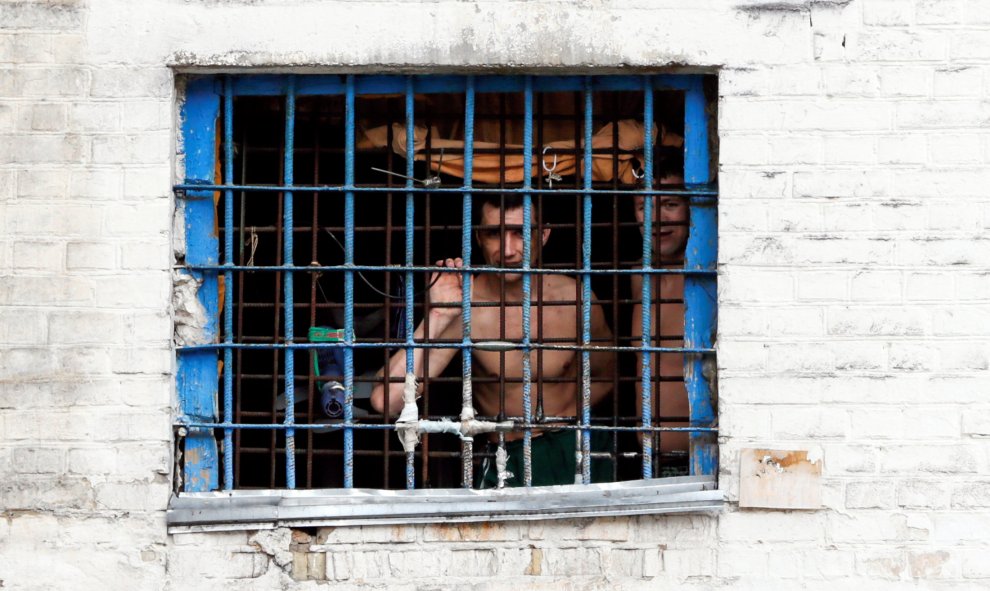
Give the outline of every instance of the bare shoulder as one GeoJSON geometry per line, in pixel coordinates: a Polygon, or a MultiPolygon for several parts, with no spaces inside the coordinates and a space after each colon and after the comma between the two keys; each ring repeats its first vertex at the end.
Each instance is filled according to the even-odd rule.
{"type": "Polygon", "coordinates": [[[578,283],[574,278],[565,275],[553,274],[545,275],[544,284],[544,297],[548,300],[557,300],[566,299],[573,300],[579,288],[578,283]]]}

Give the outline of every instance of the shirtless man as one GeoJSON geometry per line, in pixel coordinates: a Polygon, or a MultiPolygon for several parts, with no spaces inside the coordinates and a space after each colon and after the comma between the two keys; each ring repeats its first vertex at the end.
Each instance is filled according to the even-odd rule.
{"type": "MultiPolygon", "coordinates": [[[[675,196],[653,197],[652,220],[653,245],[652,264],[654,268],[681,268],[688,235],[689,206],[686,199],[675,196]]],[[[684,303],[660,303],[652,305],[651,314],[653,339],[651,345],[659,347],[683,347],[684,303]]],[[[686,388],[682,381],[661,381],[653,391],[653,417],[689,417],[689,407],[686,388]]],[[[651,294],[654,299],[683,301],[685,276],[679,274],[654,275],[651,294]]],[[[651,370],[652,378],[663,377],[683,378],[683,354],[657,354],[652,357],[651,370]]],[[[673,452],[687,453],[689,446],[689,434],[682,432],[663,432],[660,436],[659,452],[664,455],[673,452]]],[[[643,309],[639,303],[633,306],[632,325],[633,344],[638,347],[642,334],[643,309]]],[[[682,461],[664,461],[658,476],[687,475],[686,458],[682,461]]],[[[645,219],[644,196],[637,196],[634,203],[636,220],[642,225],[645,219]]],[[[643,275],[632,275],[632,298],[639,298],[642,292],[643,275]]],[[[661,421],[658,426],[667,427],[689,426],[687,422],[661,421]]],[[[683,179],[678,176],[661,179],[662,184],[680,183],[683,179]]],[[[637,373],[641,374],[642,354],[637,354],[637,373]]],[[[641,381],[636,386],[637,400],[641,400],[641,381]]],[[[637,415],[641,415],[641,405],[637,403],[637,415]]]]}
{"type": "MultiPolygon", "coordinates": [[[[502,303],[504,280],[505,316],[501,316],[501,306],[471,306],[471,340],[522,342],[522,273],[479,273],[471,278],[472,303],[502,303]]],[[[575,299],[579,291],[576,280],[559,274],[536,274],[531,276],[531,342],[535,343],[542,321],[542,335],[555,339],[553,345],[579,345],[581,329],[575,304],[554,304],[575,299]]],[[[475,236],[487,266],[507,268],[523,266],[523,209],[521,196],[506,196],[504,211],[496,194],[475,206],[481,225],[475,236]],[[500,231],[504,213],[504,234],[500,231]]],[[[532,352],[532,379],[543,376],[542,393],[544,415],[548,417],[579,416],[581,355],[576,351],[544,350],[541,355],[532,352]]],[[[576,431],[556,430],[533,431],[532,480],[534,486],[575,483],[576,431]]],[[[462,339],[461,303],[463,274],[446,272],[431,277],[430,300],[434,304],[429,313],[429,335],[423,321],[415,330],[415,340],[462,339]],[[435,304],[457,304],[445,308],[435,304]]],[[[522,350],[499,351],[472,350],[473,374],[480,377],[505,376],[505,417],[523,417],[522,350]]],[[[611,381],[593,381],[599,377],[611,377],[614,370],[614,354],[594,352],[591,356],[591,405],[596,404],[611,391],[611,381]]],[[[438,376],[456,355],[457,349],[415,349],[413,371],[422,380],[424,360],[428,356],[429,377],[438,376]]],[[[406,355],[404,349],[391,356],[388,368],[391,381],[388,394],[390,413],[401,411],[406,355]]],[[[499,381],[478,381],[473,384],[474,403],[482,416],[500,415],[499,381]]],[[[522,432],[505,433],[509,458],[507,470],[514,475],[505,482],[510,486],[523,486],[522,432]]],[[[594,304],[591,309],[591,334],[593,339],[612,339],[600,305],[594,304]]],[[[538,260],[538,252],[550,236],[549,228],[538,235],[534,218],[530,262],[538,260]]],[[[493,487],[498,480],[491,462],[486,462],[475,484],[483,488],[493,487]]],[[[611,479],[610,463],[593,459],[593,481],[611,479]]],[[[371,405],[380,412],[384,410],[385,384],[377,384],[371,394],[371,405]]],[[[435,262],[449,268],[463,267],[461,258],[435,262]]],[[[592,448],[604,450],[596,432],[592,448]]],[[[534,410],[538,394],[535,384],[531,390],[534,410]]],[[[489,440],[498,441],[494,433],[489,440]]]]}

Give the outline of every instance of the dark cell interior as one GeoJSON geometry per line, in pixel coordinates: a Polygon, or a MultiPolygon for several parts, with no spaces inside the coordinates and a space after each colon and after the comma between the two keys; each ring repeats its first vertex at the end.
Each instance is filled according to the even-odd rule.
{"type": "MultiPolygon", "coordinates": [[[[239,265],[341,265],[345,260],[344,193],[306,191],[306,186],[343,185],[345,170],[345,117],[343,96],[300,97],[296,102],[293,183],[303,186],[292,194],[292,259],[284,252],[286,195],[272,191],[237,191],[234,196],[234,262],[239,265]]],[[[354,174],[357,187],[396,187],[394,192],[357,193],[354,202],[354,262],[358,265],[386,266],[404,263],[406,200],[403,179],[371,168],[405,174],[407,161],[390,147],[394,139],[388,129],[388,146],[355,149],[354,174]]],[[[277,185],[285,182],[285,97],[241,97],[234,100],[234,183],[252,185],[277,185]]],[[[417,273],[413,282],[416,306],[411,312],[404,310],[403,272],[365,271],[354,276],[353,292],[356,335],[358,342],[403,342],[402,324],[421,320],[426,274],[417,273]]],[[[615,193],[593,197],[591,255],[594,269],[621,269],[635,266],[642,256],[642,239],[633,217],[631,192],[638,187],[613,178],[593,185],[615,193]]],[[[234,342],[254,344],[278,343],[285,339],[284,292],[287,273],[258,270],[234,273],[234,308],[221,313],[233,314],[234,342]]],[[[279,424],[284,418],[285,369],[281,350],[236,350],[233,357],[235,423],[279,424]]],[[[553,229],[537,267],[575,268],[581,265],[582,197],[565,190],[584,186],[578,173],[552,183],[562,193],[532,198],[540,226],[553,229]]],[[[413,264],[422,265],[461,254],[462,195],[435,193],[415,196],[413,264]]],[[[345,273],[333,271],[292,273],[294,341],[306,343],[310,327],[344,327],[345,273]]],[[[285,487],[285,432],[278,430],[235,430],[234,451],[235,488],[285,487]]],[[[405,456],[392,429],[354,431],[354,487],[405,488],[405,456]]],[[[340,429],[295,432],[297,488],[323,488],[343,486],[343,435],[340,429]]],[[[521,93],[478,95],[475,123],[501,146],[476,152],[504,159],[520,150],[506,145],[521,143],[523,108],[521,93]]],[[[460,441],[453,435],[424,436],[415,457],[416,488],[461,486],[460,441]]],[[[535,95],[534,152],[544,146],[544,128],[569,126],[579,146],[584,134],[583,93],[547,93],[535,95]]],[[[632,297],[628,276],[595,275],[591,284],[615,336],[611,344],[629,346],[632,297]]],[[[620,353],[612,394],[594,409],[594,424],[627,425],[635,424],[635,356],[620,353]]],[[[331,423],[320,403],[319,386],[336,375],[315,376],[313,353],[301,350],[295,354],[296,423],[331,423]]],[[[415,123],[452,138],[463,132],[464,95],[416,95],[415,123]]],[[[420,404],[421,417],[456,417],[461,409],[461,364],[456,357],[441,377],[428,380],[420,404]]],[[[637,92],[599,92],[594,95],[594,129],[622,120],[643,120],[643,95],[637,92]]],[[[358,96],[355,111],[359,130],[405,123],[404,96],[358,96]]],[[[673,92],[655,93],[655,119],[671,137],[683,136],[683,95],[673,92]]],[[[615,480],[640,478],[641,463],[635,434],[621,433],[614,442],[615,480]]],[[[395,349],[356,349],[353,358],[356,391],[368,391],[374,373],[395,349]]],[[[659,145],[654,149],[655,177],[683,173],[682,148],[659,145]]],[[[358,424],[391,424],[357,395],[358,424]]],[[[423,180],[435,175],[423,161],[415,161],[414,178],[423,180]]],[[[462,187],[462,178],[441,173],[442,187],[462,187]]],[[[510,188],[522,186],[502,178],[496,183],[477,183],[473,186],[510,188]]],[[[440,155],[426,136],[426,160],[435,161],[440,155]]],[[[547,176],[534,177],[534,188],[548,188],[547,176]]],[[[218,207],[220,236],[223,241],[223,207],[218,207]]],[[[475,445],[475,462],[480,461],[484,445],[475,445]]],[[[483,264],[476,248],[472,264],[483,264]]]]}

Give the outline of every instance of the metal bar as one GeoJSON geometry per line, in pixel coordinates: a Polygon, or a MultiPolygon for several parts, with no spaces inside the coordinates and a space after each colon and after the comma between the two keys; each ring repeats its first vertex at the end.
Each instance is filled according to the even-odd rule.
{"type": "MultiPolygon", "coordinates": [[[[586,345],[555,345],[540,343],[531,343],[530,348],[539,350],[562,351],[611,352],[646,351],[656,353],[684,353],[707,354],[714,353],[714,348],[682,347],[622,347],[586,345]]],[[[341,348],[349,347],[342,343],[237,343],[229,344],[217,343],[215,344],[194,345],[177,348],[179,353],[186,353],[225,348],[267,350],[301,350],[341,348]]],[[[489,341],[485,342],[467,343],[453,341],[449,342],[415,342],[412,346],[418,348],[439,348],[469,350],[473,348],[497,351],[522,349],[522,342],[489,341]]],[[[394,344],[379,342],[355,342],[348,346],[353,349],[376,349],[391,348],[394,344]]]]}
{"type": "MultiPolygon", "coordinates": [[[[233,142],[233,99],[231,78],[227,75],[224,79],[224,97],[223,101],[224,121],[223,139],[224,155],[223,177],[226,184],[234,183],[233,174],[234,155],[233,142]]],[[[225,347],[223,358],[223,408],[224,422],[231,422],[233,414],[233,350],[225,347]]],[[[224,274],[224,344],[233,344],[234,289],[233,271],[228,269],[224,274]]],[[[224,194],[224,263],[233,263],[234,210],[233,190],[227,189],[224,194]]],[[[225,490],[232,490],[234,485],[233,464],[234,457],[233,448],[233,431],[225,428],[223,454],[224,477],[223,486],[225,490]]]]}
{"type": "MultiPolygon", "coordinates": [[[[298,430],[314,429],[327,430],[342,430],[346,428],[358,430],[395,430],[395,424],[356,423],[347,427],[342,423],[295,423],[290,426],[283,423],[233,423],[190,421],[178,421],[177,425],[188,427],[197,427],[213,429],[222,429],[229,428],[237,430],[271,430],[275,431],[291,429],[298,430]]],[[[717,433],[718,427],[615,427],[608,425],[555,425],[552,429],[579,432],[586,430],[608,432],[612,431],[629,432],[678,432],[717,433]]],[[[548,428],[542,423],[517,423],[513,426],[519,428],[548,428]]],[[[573,419],[577,417],[551,417],[560,420],[573,419]]]]}
{"type": "MultiPolygon", "coordinates": [[[[468,192],[463,193],[462,216],[462,250],[463,270],[462,295],[462,340],[464,347],[462,351],[462,375],[463,379],[461,421],[471,420],[474,415],[473,407],[471,337],[471,249],[472,197],[470,190],[472,185],[473,167],[474,122],[475,98],[474,76],[467,76],[465,80],[464,170],[463,189],[468,192]]],[[[462,438],[462,487],[471,488],[473,479],[473,438],[462,438]]]]}
{"type": "MultiPolygon", "coordinates": [[[[185,144],[185,181],[189,184],[215,184],[216,126],[220,111],[220,98],[214,77],[192,79],[186,89],[185,103],[182,108],[183,136],[185,144]]],[[[179,356],[176,377],[180,407],[179,420],[216,420],[217,351],[202,350],[195,354],[179,356]]],[[[190,199],[181,204],[185,219],[187,262],[199,265],[216,265],[220,247],[213,231],[216,218],[212,189],[189,192],[190,199]]],[[[184,448],[183,491],[209,491],[219,487],[219,462],[216,440],[211,429],[191,428],[182,440],[184,448]]],[[[201,342],[213,342],[217,336],[218,308],[218,280],[216,272],[201,270],[188,273],[200,282],[197,299],[207,312],[207,321],[202,330],[201,342]]]]}
{"type": "MultiPolygon", "coordinates": [[[[522,297],[522,388],[524,420],[528,423],[532,422],[533,413],[531,396],[532,384],[531,351],[531,279],[532,231],[532,195],[528,192],[523,192],[523,228],[522,297]]],[[[533,136],[533,78],[527,75],[524,80],[523,161],[525,169],[523,175],[523,188],[528,190],[532,186],[533,136]]],[[[524,486],[532,487],[532,459],[531,455],[532,437],[532,429],[527,427],[524,431],[524,486]]]]}
{"type": "MultiPolygon", "coordinates": [[[[709,183],[710,168],[708,144],[708,122],[704,89],[700,78],[694,78],[691,88],[685,95],[685,183],[709,183]]],[[[685,348],[712,348],[714,344],[716,313],[716,278],[687,275],[684,282],[685,318],[685,348]]],[[[692,425],[706,426],[712,424],[716,417],[712,398],[713,388],[709,381],[715,379],[713,358],[697,354],[686,354],[684,372],[692,425]],[[706,362],[711,362],[710,376],[705,376],[706,362]]],[[[717,226],[716,211],[713,206],[698,206],[691,203],[689,236],[685,254],[685,268],[690,269],[714,269],[717,261],[717,226]]],[[[690,474],[714,474],[717,468],[717,447],[715,439],[710,435],[694,433],[690,438],[690,474]]]]}
{"type": "MultiPolygon", "coordinates": [[[[414,325],[412,313],[414,308],[413,272],[407,270],[404,283],[405,313],[406,373],[412,372],[414,367],[414,325]]],[[[405,214],[405,265],[411,268],[414,264],[414,219],[415,205],[413,193],[406,193],[405,214]]],[[[414,154],[414,81],[412,76],[406,76],[405,99],[406,151],[409,155],[414,154]]],[[[415,489],[415,451],[407,451],[406,456],[406,488],[410,490],[415,489]]],[[[406,189],[413,187],[414,157],[406,157],[406,189]]],[[[426,172],[429,174],[429,165],[426,172]]]]}
{"type": "MultiPolygon", "coordinates": [[[[642,281],[641,294],[641,349],[640,357],[642,426],[647,427],[652,425],[652,410],[653,406],[651,377],[653,356],[645,350],[652,345],[653,326],[651,294],[653,281],[652,276],[641,276],[642,281]]],[[[646,190],[652,189],[653,180],[653,164],[652,130],[654,117],[652,79],[646,75],[643,80],[644,112],[644,180],[646,190]]],[[[643,197],[644,207],[642,265],[645,270],[652,266],[653,237],[653,197],[643,197]]],[[[653,478],[653,438],[645,436],[642,439],[642,478],[653,478]]]]}
{"type": "MultiPolygon", "coordinates": [[[[656,195],[717,197],[718,193],[717,188],[707,183],[698,183],[693,186],[681,189],[667,188],[644,191],[621,191],[617,193],[608,187],[600,189],[576,187],[572,188],[564,187],[549,189],[532,188],[528,190],[520,188],[475,187],[471,188],[461,187],[414,187],[408,191],[414,193],[448,195],[458,195],[466,193],[479,194],[520,194],[527,193],[535,195],[565,196],[590,194],[617,197],[627,196],[631,198],[637,195],[656,195]]],[[[300,186],[242,184],[238,185],[225,185],[206,182],[186,182],[173,185],[173,189],[184,191],[205,191],[229,189],[239,191],[249,191],[255,193],[273,193],[292,189],[297,190],[300,186]]],[[[348,187],[341,185],[314,185],[305,187],[307,191],[338,193],[348,192],[373,194],[391,192],[393,188],[386,186],[372,186],[348,187]]],[[[201,197],[186,195],[184,200],[190,200],[201,197]]]]}
{"type": "MultiPolygon", "coordinates": [[[[286,486],[290,489],[295,488],[295,433],[291,426],[294,422],[295,384],[294,350],[286,349],[284,364],[285,370],[285,396],[286,404],[284,422],[290,427],[286,429],[286,486]]],[[[291,188],[294,182],[294,156],[293,152],[295,135],[295,76],[289,76],[287,80],[285,101],[286,109],[285,124],[284,183],[291,188]]],[[[284,336],[286,344],[291,344],[294,339],[294,297],[293,271],[286,271],[283,287],[284,307],[284,336]]],[[[289,266],[293,264],[294,234],[292,230],[294,219],[293,199],[294,195],[292,190],[286,190],[284,199],[283,224],[285,229],[283,237],[284,251],[284,259],[289,266]]]]}
{"type": "MultiPolygon", "coordinates": [[[[241,342],[244,338],[244,295],[245,273],[238,273],[237,304],[237,340],[241,342]]],[[[242,386],[243,351],[237,349],[236,360],[235,390],[238,394],[236,400],[235,421],[240,422],[242,414],[243,403],[242,386]]],[[[241,192],[239,202],[240,206],[239,243],[239,264],[243,265],[245,261],[245,243],[244,231],[246,216],[247,201],[244,192],[241,192]]],[[[234,473],[235,487],[241,482],[241,468],[240,455],[236,455],[234,463],[235,475],[234,473]]],[[[245,177],[248,165],[247,149],[242,154],[239,175],[242,182],[245,177]]],[[[242,450],[242,437],[240,432],[235,432],[234,448],[226,453],[231,453],[242,450]]],[[[249,126],[243,126],[241,146],[247,146],[249,126]]]]}
{"type": "MultiPolygon", "coordinates": [[[[584,164],[583,177],[585,189],[591,189],[592,175],[593,103],[592,77],[585,78],[584,101],[584,164]]],[[[586,427],[590,424],[591,406],[591,376],[590,353],[587,349],[581,351],[582,376],[581,423],[586,427]]],[[[592,195],[587,193],[583,197],[582,266],[584,270],[591,270],[591,249],[592,195]]],[[[586,273],[582,277],[582,345],[589,346],[591,339],[591,306],[592,302],[591,275],[586,273]]],[[[584,428],[581,439],[582,463],[581,467],[583,484],[591,484],[591,432],[584,428]]]]}
{"type": "MultiPolygon", "coordinates": [[[[282,265],[266,266],[251,266],[204,264],[175,265],[173,268],[194,271],[225,271],[282,272],[333,272],[376,271],[434,273],[455,273],[462,274],[466,271],[447,267],[405,266],[396,265],[390,266],[355,265],[325,266],[282,265]]],[[[632,268],[628,269],[562,268],[534,268],[530,269],[530,274],[539,275],[567,275],[579,274],[602,275],[634,275],[645,274],[660,275],[715,276],[718,272],[713,268],[681,269],[658,269],[632,268]]],[[[519,273],[519,269],[481,266],[472,266],[471,273],[492,273],[496,274],[519,273]]]]}
{"type": "MultiPolygon", "coordinates": [[[[353,382],[354,306],[354,271],[348,269],[344,274],[345,319],[344,334],[344,384],[345,388],[344,421],[344,488],[353,488],[353,400],[353,382]]],[[[356,83],[354,75],[347,75],[346,80],[345,111],[345,158],[344,183],[346,187],[352,188],[354,184],[354,153],[356,122],[355,87],[356,83]]],[[[345,226],[345,266],[350,267],[354,266],[354,191],[348,190],[345,194],[344,212],[345,226]]]]}

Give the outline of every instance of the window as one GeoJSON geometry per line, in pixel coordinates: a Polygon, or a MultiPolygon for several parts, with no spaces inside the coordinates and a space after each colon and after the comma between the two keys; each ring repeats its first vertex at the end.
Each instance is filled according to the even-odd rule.
{"type": "Polygon", "coordinates": [[[694,509],[713,506],[716,467],[714,377],[716,227],[709,103],[704,76],[196,76],[187,81],[182,127],[185,180],[176,187],[186,246],[176,278],[179,412],[175,423],[180,475],[170,520],[175,524],[235,520],[229,500],[260,521],[286,499],[310,498],[303,519],[325,523],[395,518],[397,498],[413,507],[405,518],[543,515],[559,515],[694,509]],[[356,505],[353,488],[404,491],[364,495],[356,505]],[[496,498],[469,491],[482,488],[502,489],[496,498]],[[566,489],[540,489],[539,484],[576,484],[566,489]],[[219,497],[229,504],[201,510],[219,497]],[[510,504],[493,510],[493,498],[510,504]]]}

